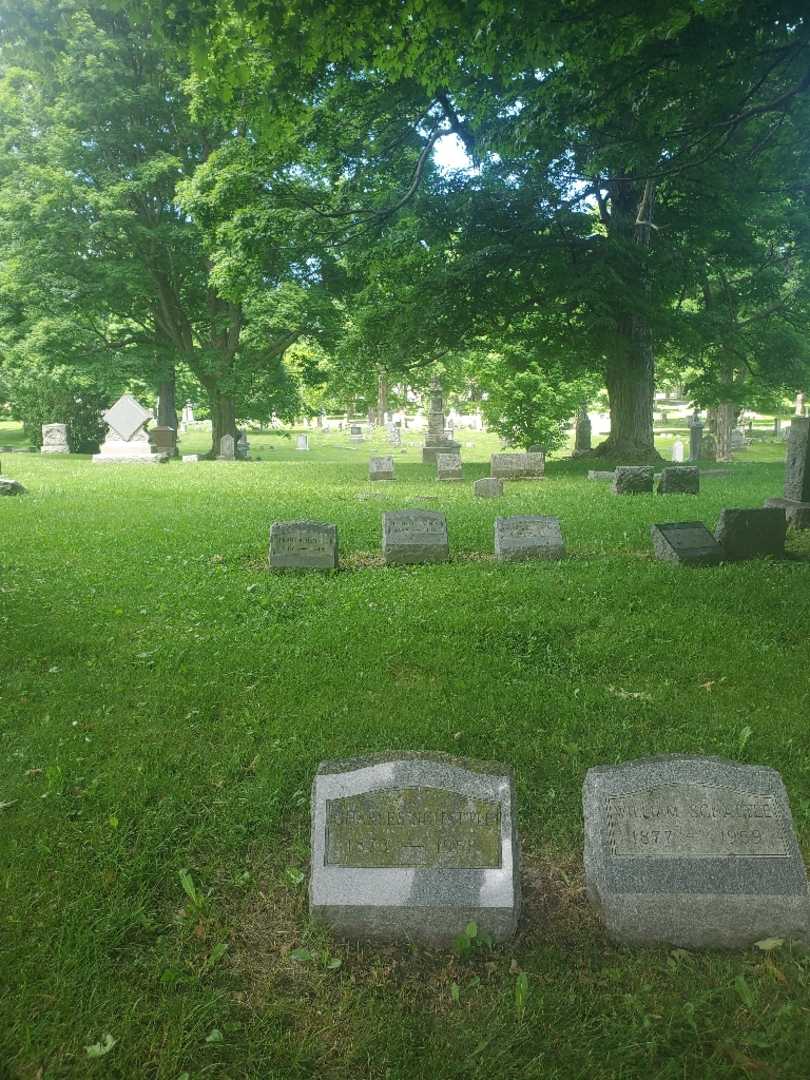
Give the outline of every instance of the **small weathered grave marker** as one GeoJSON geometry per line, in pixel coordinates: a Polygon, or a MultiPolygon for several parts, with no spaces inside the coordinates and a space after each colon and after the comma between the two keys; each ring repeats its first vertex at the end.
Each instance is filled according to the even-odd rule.
{"type": "Polygon", "coordinates": [[[673,561],[686,565],[696,566],[715,565],[724,559],[722,549],[711,533],[702,522],[657,523],[651,526],[651,537],[656,558],[667,561],[673,561]]]}
{"type": "Polygon", "coordinates": [[[724,560],[742,560],[767,556],[782,558],[785,552],[786,522],[785,509],[780,507],[749,509],[722,509],[715,533],[715,537],[723,550],[724,560]]]}
{"type": "Polygon", "coordinates": [[[699,469],[695,466],[673,466],[664,468],[662,471],[657,490],[659,494],[699,494],[699,469]]]}
{"type": "Polygon", "coordinates": [[[395,469],[393,457],[387,456],[370,458],[368,474],[369,481],[391,481],[395,479],[395,469]]]}
{"type": "Polygon", "coordinates": [[[620,466],[615,469],[613,480],[613,493],[618,495],[648,493],[653,492],[654,474],[653,466],[620,466]]]}
{"type": "Polygon", "coordinates": [[[335,569],[338,565],[338,544],[337,529],[335,525],[305,520],[286,522],[274,522],[271,527],[270,536],[269,565],[275,569],[335,569]]]}
{"type": "Polygon", "coordinates": [[[450,557],[446,516],[442,512],[425,510],[386,511],[382,516],[383,537],[382,542],[382,552],[386,565],[445,561],[450,557]]]}
{"type": "Polygon", "coordinates": [[[531,453],[497,453],[491,455],[490,470],[492,477],[511,480],[524,479],[536,479],[544,477],[545,456],[544,452],[533,452],[531,453]]]}
{"type": "Polygon", "coordinates": [[[437,453],[435,458],[437,467],[437,479],[441,481],[459,481],[463,479],[462,462],[459,454],[451,453],[437,453]]]}
{"type": "Polygon", "coordinates": [[[547,516],[523,515],[506,517],[497,517],[495,523],[495,554],[497,559],[503,561],[516,561],[530,559],[558,560],[564,558],[565,550],[559,518],[547,516]]]}
{"type": "Polygon", "coordinates": [[[504,488],[502,479],[494,477],[485,477],[474,482],[473,487],[474,496],[485,498],[499,497],[503,495],[504,488]]]}

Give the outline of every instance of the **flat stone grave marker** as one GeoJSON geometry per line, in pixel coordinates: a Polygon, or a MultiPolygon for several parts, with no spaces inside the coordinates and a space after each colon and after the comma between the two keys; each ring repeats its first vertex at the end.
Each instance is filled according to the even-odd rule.
{"type": "Polygon", "coordinates": [[[504,479],[535,479],[544,477],[545,454],[541,452],[531,453],[497,453],[491,455],[491,465],[490,470],[492,477],[504,479]]]}
{"type": "Polygon", "coordinates": [[[515,933],[520,903],[514,788],[511,770],[501,766],[429,754],[401,754],[390,758],[371,758],[321,763],[313,783],[311,807],[312,872],[309,895],[311,916],[328,924],[341,937],[357,940],[417,942],[436,947],[449,946],[473,920],[480,932],[502,942],[515,933]]]}
{"type": "Polygon", "coordinates": [[[613,481],[613,493],[619,495],[649,493],[653,492],[654,474],[653,466],[620,466],[615,469],[613,481]]]}
{"type": "Polygon", "coordinates": [[[463,479],[462,464],[460,455],[453,453],[436,453],[437,479],[441,481],[459,481],[463,479]]]}
{"type": "Polygon", "coordinates": [[[659,494],[699,494],[699,469],[695,466],[675,466],[663,468],[657,490],[659,494]]]}
{"type": "Polygon", "coordinates": [[[382,516],[383,537],[382,542],[382,552],[385,563],[389,565],[446,561],[450,557],[446,516],[442,512],[426,510],[385,511],[382,516]]]}
{"type": "Polygon", "coordinates": [[[499,497],[502,496],[504,491],[503,482],[500,478],[492,477],[485,477],[474,482],[473,487],[474,496],[485,498],[499,497]]]}
{"type": "Polygon", "coordinates": [[[271,527],[270,536],[269,565],[275,569],[336,569],[338,565],[338,544],[337,529],[335,525],[305,520],[286,522],[274,522],[271,527]]]}
{"type": "Polygon", "coordinates": [[[182,459],[181,459],[183,463],[193,463],[199,461],[199,454],[186,454],[182,455],[182,459]]]}
{"type": "Polygon", "coordinates": [[[7,477],[0,476],[0,496],[13,496],[25,494],[27,490],[20,482],[7,477]]]}
{"type": "Polygon", "coordinates": [[[615,477],[615,472],[612,470],[589,470],[587,474],[587,479],[590,481],[613,481],[615,477]]]}
{"type": "Polygon", "coordinates": [[[565,550],[559,518],[547,516],[517,515],[508,517],[497,517],[495,523],[495,552],[497,560],[506,561],[516,561],[530,559],[558,560],[564,558],[565,550]]]}
{"type": "Polygon", "coordinates": [[[749,559],[763,556],[784,557],[786,529],[786,517],[784,508],[777,507],[750,509],[722,509],[715,533],[715,537],[723,550],[723,558],[728,561],[749,559]]]}
{"type": "Polygon", "coordinates": [[[810,904],[806,874],[793,826],[787,795],[779,773],[766,766],[744,765],[714,757],[670,755],[589,769],[583,789],[586,888],[612,939],[629,944],[665,943],[690,948],[743,947],[769,937],[807,940],[810,924],[810,904]]]}
{"type": "Polygon", "coordinates": [[[724,559],[722,549],[711,533],[702,522],[678,522],[651,525],[651,537],[656,558],[692,566],[715,565],[724,559]]]}
{"type": "Polygon", "coordinates": [[[369,461],[369,481],[391,481],[395,479],[395,469],[393,457],[387,456],[381,457],[372,457],[369,461]]]}

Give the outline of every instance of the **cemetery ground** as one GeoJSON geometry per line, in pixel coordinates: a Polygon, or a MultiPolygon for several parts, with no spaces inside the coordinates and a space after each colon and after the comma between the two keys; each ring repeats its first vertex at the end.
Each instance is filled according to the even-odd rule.
{"type": "MultiPolygon", "coordinates": [[[[758,441],[719,476],[702,476],[700,495],[613,497],[609,484],[586,481],[586,462],[550,461],[544,480],[508,484],[500,499],[473,499],[472,481],[486,475],[494,438],[461,433],[464,483],[440,484],[419,460],[418,436],[406,433],[394,483],[367,483],[368,456],[391,452],[382,439],[351,447],[347,436],[312,433],[310,453],[275,434],[249,436],[257,462],[95,466],[86,458],[2,454],[3,473],[24,483],[29,494],[0,501],[0,1078],[75,1077],[373,1078],[383,1080],[742,1077],[805,1078],[810,1074],[810,956],[778,941],[741,953],[617,947],[608,942],[582,891],[581,786],[587,767],[671,751],[711,754],[773,766],[783,774],[806,862],[810,857],[810,533],[789,533],[787,559],[689,569],[653,560],[648,528],[654,521],[703,520],[712,531],[723,506],[755,507],[782,490],[784,443],[758,441]],[[516,939],[493,950],[473,938],[459,951],[344,945],[308,922],[309,791],[319,761],[397,750],[432,750],[503,762],[515,768],[523,864],[523,916],[516,939]],[[380,514],[412,505],[447,512],[452,557],[448,564],[384,568],[380,558],[380,514]],[[338,525],[341,565],[337,573],[269,572],[265,566],[270,522],[305,517],[338,525]],[[561,562],[497,564],[492,554],[494,517],[530,513],[559,515],[569,555],[561,562]]],[[[206,451],[207,433],[188,432],[181,451],[206,451]]],[[[0,444],[22,441],[4,428],[0,444]]]]}

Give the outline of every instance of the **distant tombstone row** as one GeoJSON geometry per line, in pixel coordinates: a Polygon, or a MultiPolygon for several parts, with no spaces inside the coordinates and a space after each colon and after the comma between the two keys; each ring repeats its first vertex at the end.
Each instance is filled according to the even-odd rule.
{"type": "MultiPolygon", "coordinates": [[[[449,541],[446,515],[438,511],[412,509],[384,512],[382,516],[382,557],[386,565],[422,564],[444,562],[449,559],[449,541]]],[[[303,520],[290,522],[274,522],[270,531],[269,566],[274,569],[335,569],[338,565],[338,542],[336,526],[312,521],[303,520]]],[[[496,558],[502,562],[532,559],[555,560],[564,558],[565,549],[559,518],[544,516],[520,515],[509,517],[497,517],[494,529],[494,546],[496,558]]]]}
{"type": "Polygon", "coordinates": [[[703,566],[762,557],[783,558],[785,549],[786,522],[784,510],[777,508],[755,509],[722,509],[714,536],[701,521],[655,524],[651,526],[651,538],[656,558],[689,566],[703,566]]]}
{"type": "MultiPolygon", "coordinates": [[[[588,769],[583,786],[585,883],[587,895],[613,940],[630,945],[666,944],[689,948],[737,948],[768,938],[794,939],[806,945],[810,931],[810,901],[807,878],[784,785],[776,770],[709,757],[671,755],[588,769]]],[[[520,913],[520,853],[513,772],[505,766],[433,754],[403,754],[321,763],[313,782],[311,800],[311,847],[310,914],[345,939],[384,942],[409,941],[436,947],[451,946],[473,920],[480,935],[504,942],[516,932],[520,913]]]]}
{"type": "MultiPolygon", "coordinates": [[[[652,466],[623,466],[616,468],[613,474],[613,493],[619,495],[628,495],[653,493],[655,474],[652,466]]],[[[682,465],[663,468],[657,489],[659,494],[699,494],[699,469],[695,466],[682,465]]],[[[603,478],[594,476],[589,473],[589,478],[603,478]]]]}

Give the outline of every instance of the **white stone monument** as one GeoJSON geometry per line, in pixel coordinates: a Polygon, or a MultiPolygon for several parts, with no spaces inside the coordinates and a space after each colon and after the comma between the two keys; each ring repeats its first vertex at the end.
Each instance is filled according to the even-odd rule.
{"type": "Polygon", "coordinates": [[[42,425],[42,438],[41,453],[46,454],[67,454],[70,452],[67,440],[67,428],[65,424],[57,423],[42,425]]]}
{"type": "Polygon", "coordinates": [[[93,455],[93,462],[139,462],[158,463],[168,460],[168,455],[150,442],[145,426],[152,417],[151,413],[137,402],[132,396],[125,394],[108,410],[102,415],[109,428],[107,435],[99,453],[93,455]]]}
{"type": "Polygon", "coordinates": [[[675,462],[684,462],[684,455],[685,447],[683,442],[680,438],[676,438],[672,447],[672,460],[675,462]]]}

